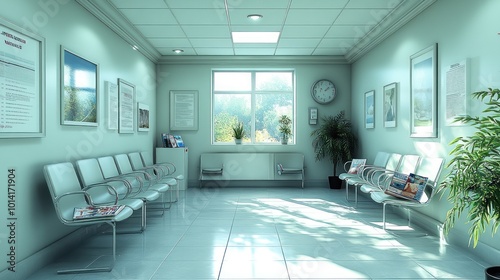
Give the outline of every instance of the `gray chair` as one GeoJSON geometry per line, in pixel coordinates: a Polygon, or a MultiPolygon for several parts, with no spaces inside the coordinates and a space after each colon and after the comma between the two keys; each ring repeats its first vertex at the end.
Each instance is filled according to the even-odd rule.
{"type": "MultiPolygon", "coordinates": [[[[131,216],[133,212],[133,208],[127,207],[114,216],[89,218],[77,220],[73,219],[74,211],[75,207],[82,207],[93,206],[93,197],[89,192],[82,189],[73,165],[68,161],[63,163],[52,164],[44,166],[44,174],[51,196],[57,216],[62,223],[68,226],[77,226],[77,227],[102,224],[109,224],[112,228],[112,254],[113,260],[111,264],[103,267],[89,268],[83,268],[63,270],[58,271],[59,274],[97,272],[108,272],[112,270],[116,259],[116,223],[124,220],[131,216]]],[[[107,191],[113,192],[113,188],[109,185],[103,183],[102,187],[107,191]]],[[[115,191],[113,203],[117,204],[119,200],[118,195],[115,191]]]]}
{"type": "MultiPolygon", "coordinates": [[[[419,201],[409,200],[399,198],[386,194],[382,191],[378,192],[372,192],[370,195],[374,202],[383,204],[383,229],[386,230],[386,205],[392,205],[398,207],[402,207],[407,209],[412,208],[418,208],[427,206],[431,201],[435,193],[435,189],[437,185],[444,161],[442,158],[435,158],[425,157],[421,159],[415,172],[402,173],[406,174],[413,173],[423,176],[428,178],[423,194],[419,201]]],[[[411,212],[408,210],[408,222],[411,223],[411,212]]],[[[382,189],[385,189],[390,182],[388,179],[382,189]]]]}
{"type": "MultiPolygon", "coordinates": [[[[110,195],[109,191],[102,188],[95,188],[95,186],[99,186],[103,184],[109,184],[116,190],[119,196],[119,203],[130,207],[135,211],[141,209],[141,225],[139,232],[144,231],[146,226],[146,207],[144,207],[146,199],[141,197],[133,197],[130,195],[133,191],[133,187],[130,182],[123,178],[115,178],[105,179],[100,168],[98,161],[94,158],[78,160],[75,163],[77,171],[84,186],[83,190],[91,192],[94,198],[94,203],[105,204],[109,204],[110,195]]],[[[128,232],[120,232],[123,233],[133,233],[136,231],[130,231],[128,232]]]]}

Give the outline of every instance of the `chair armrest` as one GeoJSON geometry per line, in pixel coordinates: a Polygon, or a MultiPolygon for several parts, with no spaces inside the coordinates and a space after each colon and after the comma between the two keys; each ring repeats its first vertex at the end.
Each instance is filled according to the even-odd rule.
{"type": "MultiPolygon", "coordinates": [[[[106,188],[106,190],[111,196],[114,201],[112,204],[114,205],[118,203],[119,197],[119,195],[116,189],[112,185],[105,183],[95,183],[97,184],[90,185],[81,190],[85,192],[87,200],[90,205],[98,205],[103,203],[95,203],[93,199],[92,198],[92,194],[88,192],[90,190],[94,188],[102,187],[106,188]]],[[[67,193],[70,194],[72,193],[67,193]]],[[[62,194],[65,195],[67,194],[62,194]]]]}

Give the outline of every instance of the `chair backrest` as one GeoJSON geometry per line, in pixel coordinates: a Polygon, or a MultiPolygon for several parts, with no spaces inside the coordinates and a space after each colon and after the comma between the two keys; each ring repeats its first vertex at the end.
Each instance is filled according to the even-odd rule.
{"type": "Polygon", "coordinates": [[[378,152],[373,162],[373,166],[379,167],[383,167],[386,166],[390,158],[391,154],[386,152],[378,152]]]}
{"type": "Polygon", "coordinates": [[[393,170],[391,171],[397,170],[397,169],[400,164],[402,155],[397,153],[391,153],[389,156],[389,157],[386,164],[385,165],[385,169],[388,170],[393,170]]]}
{"type": "Polygon", "coordinates": [[[100,166],[103,176],[107,179],[121,175],[116,165],[114,158],[111,156],[106,156],[102,157],[96,158],[100,166]]]}
{"type": "Polygon", "coordinates": [[[126,154],[117,154],[119,155],[114,155],[115,162],[119,172],[121,173],[119,174],[126,174],[134,172],[134,170],[128,157],[126,154]]]}
{"type": "Polygon", "coordinates": [[[152,159],[151,153],[147,152],[140,152],[140,155],[142,159],[144,167],[145,166],[153,166],[154,164],[153,157],[152,159]]]}
{"type": "Polygon", "coordinates": [[[134,170],[138,170],[144,168],[145,166],[139,153],[137,152],[132,152],[134,153],[129,153],[128,156],[131,166],[133,169],[134,170]]]}
{"type": "Polygon", "coordinates": [[[95,158],[79,160],[75,161],[76,168],[84,186],[88,186],[105,181],[105,179],[98,162],[95,158]]]}
{"type": "Polygon", "coordinates": [[[419,164],[420,160],[420,156],[416,155],[403,155],[401,158],[400,163],[396,170],[397,171],[404,174],[415,173],[416,169],[419,164]]]}
{"type": "Polygon", "coordinates": [[[77,176],[77,174],[72,163],[68,162],[53,164],[44,166],[44,174],[56,211],[58,217],[61,222],[65,224],[73,219],[74,207],[82,207],[87,205],[84,195],[70,195],[58,200],[58,198],[65,194],[75,192],[81,192],[81,186],[77,176]]]}
{"type": "Polygon", "coordinates": [[[415,173],[419,175],[424,176],[428,178],[428,184],[434,187],[436,186],[438,180],[444,163],[444,159],[443,158],[439,158],[423,157],[421,160],[415,173]]]}
{"type": "Polygon", "coordinates": [[[278,164],[283,164],[281,165],[285,168],[299,169],[303,169],[304,167],[304,155],[301,153],[275,153],[274,156],[275,160],[274,167],[278,164]]]}

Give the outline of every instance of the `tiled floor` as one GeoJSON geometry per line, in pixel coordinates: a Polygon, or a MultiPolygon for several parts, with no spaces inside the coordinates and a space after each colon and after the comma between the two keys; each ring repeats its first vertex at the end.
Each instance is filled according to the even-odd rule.
{"type": "MultiPolygon", "coordinates": [[[[181,194],[180,200],[161,218],[151,211],[148,221],[148,227],[144,233],[119,235],[117,239],[117,260],[113,272],[72,275],[56,275],[55,270],[72,266],[81,266],[98,254],[109,254],[111,235],[99,235],[86,241],[77,249],[33,275],[31,279],[228,279],[409,279],[484,279],[483,264],[457,248],[440,243],[438,238],[406,227],[406,220],[389,213],[388,218],[390,233],[381,229],[381,206],[371,203],[362,203],[356,208],[345,201],[344,191],[314,188],[237,188],[205,189],[191,188],[181,194]]],[[[126,223],[138,223],[138,219],[132,219],[126,223]]]]}

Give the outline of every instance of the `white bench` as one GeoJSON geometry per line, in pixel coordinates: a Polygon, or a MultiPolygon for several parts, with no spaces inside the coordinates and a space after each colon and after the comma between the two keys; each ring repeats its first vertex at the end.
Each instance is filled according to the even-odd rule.
{"type": "Polygon", "coordinates": [[[200,157],[200,187],[204,181],[218,181],[222,182],[251,180],[255,181],[294,180],[300,180],[302,188],[304,187],[304,155],[301,153],[203,153],[200,157]]]}

